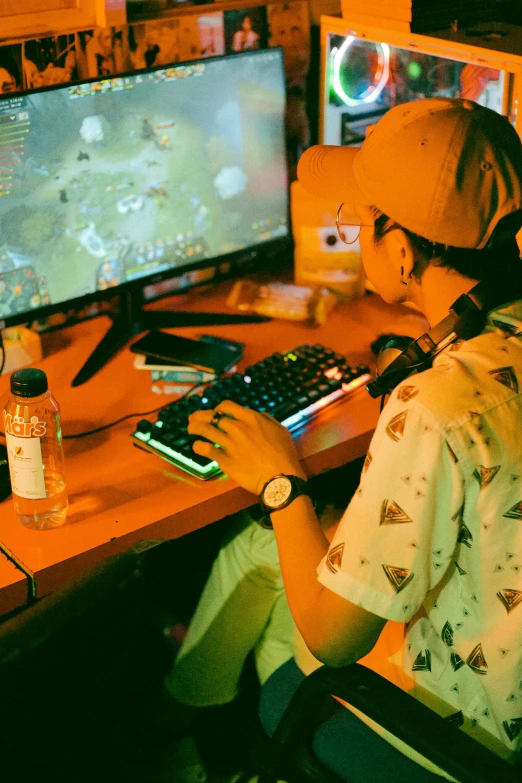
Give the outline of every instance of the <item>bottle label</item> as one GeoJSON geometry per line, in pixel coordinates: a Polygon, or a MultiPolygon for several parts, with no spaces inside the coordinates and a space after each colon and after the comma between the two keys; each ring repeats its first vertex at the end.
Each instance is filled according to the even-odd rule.
{"type": "Polygon", "coordinates": [[[28,499],[39,499],[47,497],[45,488],[44,473],[40,441],[39,437],[19,437],[13,434],[6,428],[6,441],[11,482],[13,493],[20,497],[28,499]]]}
{"type": "Polygon", "coordinates": [[[13,416],[4,410],[4,422],[5,432],[17,437],[26,438],[40,438],[46,434],[46,422],[41,420],[36,416],[31,417],[29,422],[24,421],[22,417],[13,416]]]}

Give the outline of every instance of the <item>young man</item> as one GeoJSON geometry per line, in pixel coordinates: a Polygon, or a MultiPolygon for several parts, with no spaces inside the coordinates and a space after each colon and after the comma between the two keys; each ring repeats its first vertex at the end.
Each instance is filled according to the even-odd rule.
{"type": "MultiPolygon", "coordinates": [[[[311,147],[300,160],[299,179],[310,192],[344,204],[342,221],[361,223],[361,252],[367,276],[386,302],[413,302],[434,326],[444,318],[455,301],[481,281],[488,281],[494,289],[503,278],[511,287],[487,316],[477,337],[452,342],[434,358],[433,367],[402,382],[392,393],[377,425],[360,486],[346,511],[330,546],[322,532],[310,499],[284,479],[277,488],[287,500],[271,514],[287,598],[294,619],[310,650],[323,662],[337,667],[358,660],[373,648],[388,618],[407,624],[400,668],[413,680],[411,693],[445,717],[457,715],[463,730],[509,759],[522,747],[520,618],[522,611],[522,437],[522,301],[521,268],[515,236],[522,223],[522,150],[517,134],[505,118],[468,100],[431,99],[395,107],[382,118],[361,148],[311,147]]],[[[265,502],[270,501],[271,479],[281,475],[306,480],[289,433],[269,417],[224,401],[217,411],[193,413],[188,431],[205,437],[193,447],[198,453],[216,459],[226,473],[265,502]]]]}

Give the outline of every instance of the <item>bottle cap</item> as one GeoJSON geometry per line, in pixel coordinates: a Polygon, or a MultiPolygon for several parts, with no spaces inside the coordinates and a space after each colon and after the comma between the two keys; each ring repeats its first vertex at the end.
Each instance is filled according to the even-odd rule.
{"type": "Polygon", "coordinates": [[[48,389],[48,384],[47,377],[44,371],[36,368],[27,368],[16,371],[11,375],[10,384],[11,393],[26,398],[35,397],[44,394],[48,389]]]}

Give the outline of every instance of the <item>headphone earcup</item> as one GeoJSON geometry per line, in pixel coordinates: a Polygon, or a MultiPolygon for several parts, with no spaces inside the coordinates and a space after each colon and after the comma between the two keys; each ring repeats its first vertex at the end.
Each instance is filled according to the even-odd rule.
{"type": "Polygon", "coordinates": [[[410,346],[413,341],[413,338],[406,336],[394,335],[387,340],[381,347],[376,359],[376,372],[377,376],[382,375],[393,361],[410,346]]]}

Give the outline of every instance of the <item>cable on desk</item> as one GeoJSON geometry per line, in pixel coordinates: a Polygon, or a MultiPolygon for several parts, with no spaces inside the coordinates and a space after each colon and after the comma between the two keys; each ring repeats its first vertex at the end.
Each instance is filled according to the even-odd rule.
{"type": "Polygon", "coordinates": [[[164,406],[160,406],[160,407],[149,411],[140,413],[138,412],[128,414],[114,421],[91,430],[67,435],[62,435],[62,440],[67,440],[85,437],[96,434],[114,426],[128,419],[139,416],[144,417],[160,411],[164,406]]]}
{"type": "MultiPolygon", "coordinates": [[[[70,440],[85,437],[99,433],[131,418],[148,416],[158,412],[163,409],[169,407],[173,402],[177,402],[192,394],[198,387],[210,385],[209,382],[201,382],[195,384],[191,387],[182,395],[169,402],[154,409],[144,412],[136,412],[128,414],[114,421],[91,430],[67,435],[62,435],[63,440],[70,440]]],[[[225,372],[213,379],[210,383],[213,384],[220,380],[227,373],[225,372]]],[[[0,436],[5,438],[5,433],[0,430],[0,436]]]]}
{"type": "MultiPolygon", "coordinates": [[[[156,413],[172,404],[172,402],[176,402],[181,400],[188,396],[200,386],[204,386],[209,384],[200,382],[189,388],[184,394],[169,402],[154,409],[144,412],[136,412],[128,414],[114,421],[91,430],[67,435],[62,435],[63,440],[69,440],[93,435],[112,427],[128,419],[136,417],[144,417],[156,413]]],[[[5,438],[5,434],[0,431],[0,436],[5,438]]],[[[219,379],[217,378],[211,382],[214,383],[219,379]]]]}
{"type": "Polygon", "coordinates": [[[172,402],[177,402],[187,397],[199,387],[208,384],[200,382],[189,388],[184,394],[168,403],[146,412],[136,412],[128,414],[114,421],[91,430],[62,436],[64,440],[68,440],[78,438],[85,437],[96,434],[120,423],[128,419],[136,417],[144,417],[156,413],[172,404],[172,402]]]}

